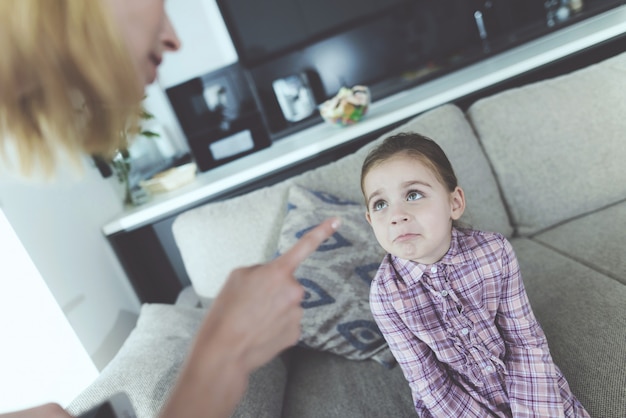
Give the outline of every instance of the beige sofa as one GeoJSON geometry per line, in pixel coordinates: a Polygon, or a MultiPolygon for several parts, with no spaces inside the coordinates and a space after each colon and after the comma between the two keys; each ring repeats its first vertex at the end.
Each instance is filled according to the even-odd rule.
{"type": "MultiPolygon", "coordinates": [[[[532,306],[548,338],[554,360],[563,371],[575,393],[594,418],[626,418],[626,182],[626,53],[572,73],[510,90],[477,101],[465,113],[450,103],[420,115],[393,131],[416,131],[437,140],[447,153],[466,193],[468,209],[463,220],[475,227],[500,232],[509,238],[515,249],[532,306]]],[[[398,366],[392,367],[386,346],[372,330],[359,331],[352,352],[336,342],[344,308],[351,324],[368,324],[366,296],[368,271],[358,267],[376,265],[382,257],[364,220],[359,185],[360,164],[373,142],[354,153],[334,162],[242,196],[193,209],[179,216],[172,228],[196,294],[208,305],[233,266],[267,261],[290,245],[297,232],[333,211],[347,218],[338,239],[355,244],[343,253],[316,254],[296,275],[313,280],[308,296],[314,298],[314,289],[324,288],[335,311],[309,316],[306,308],[302,346],[291,348],[256,373],[235,417],[415,417],[409,389],[398,366]]],[[[129,391],[140,416],[153,416],[165,397],[203,310],[184,306],[144,305],[138,326],[121,351],[96,382],[70,406],[76,413],[116,390],[129,391]]]]}

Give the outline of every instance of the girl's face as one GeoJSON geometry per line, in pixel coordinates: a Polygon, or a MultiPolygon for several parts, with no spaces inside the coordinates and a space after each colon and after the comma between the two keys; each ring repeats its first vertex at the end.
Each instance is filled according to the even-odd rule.
{"type": "Polygon", "coordinates": [[[166,14],[164,7],[164,0],[103,0],[110,7],[114,19],[120,27],[123,36],[126,41],[141,82],[146,85],[151,83],[156,79],[158,67],[162,61],[164,52],[169,51],[174,51],[180,48],[180,42],[166,14]]]}
{"type": "Polygon", "coordinates": [[[460,218],[465,208],[464,192],[458,187],[450,193],[429,167],[416,158],[405,154],[399,154],[371,168],[364,178],[364,189],[367,206],[366,218],[372,227],[378,241],[385,250],[395,256],[425,264],[431,264],[440,260],[446,253],[450,247],[452,221],[460,218]]]}

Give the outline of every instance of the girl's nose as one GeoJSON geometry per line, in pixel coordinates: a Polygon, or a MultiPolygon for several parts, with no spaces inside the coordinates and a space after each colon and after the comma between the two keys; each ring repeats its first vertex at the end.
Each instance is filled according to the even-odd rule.
{"type": "Polygon", "coordinates": [[[392,224],[398,224],[403,223],[408,221],[408,217],[404,216],[402,217],[394,217],[392,220],[392,224]]]}
{"type": "Polygon", "coordinates": [[[401,223],[406,222],[410,219],[408,215],[405,211],[401,210],[396,210],[391,216],[391,222],[393,225],[401,223]]]}

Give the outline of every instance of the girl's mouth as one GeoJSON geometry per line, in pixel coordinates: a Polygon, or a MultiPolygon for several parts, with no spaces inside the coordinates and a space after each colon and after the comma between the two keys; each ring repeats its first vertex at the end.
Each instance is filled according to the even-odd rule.
{"type": "Polygon", "coordinates": [[[407,234],[402,234],[396,237],[393,241],[396,242],[404,242],[415,238],[420,235],[419,234],[409,233],[405,233],[407,234]]]}

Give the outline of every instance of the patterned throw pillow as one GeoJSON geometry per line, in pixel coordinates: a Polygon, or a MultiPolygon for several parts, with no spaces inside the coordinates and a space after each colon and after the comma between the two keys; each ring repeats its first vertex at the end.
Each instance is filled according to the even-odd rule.
{"type": "Polygon", "coordinates": [[[384,254],[364,216],[365,208],[357,203],[343,200],[328,193],[313,191],[294,185],[289,190],[287,211],[278,244],[278,254],[285,252],[304,234],[328,217],[338,216],[343,220],[339,230],[302,263],[294,275],[305,288],[305,296],[302,302],[304,310],[300,346],[331,352],[355,360],[372,359],[388,367],[392,367],[395,361],[387,344],[375,323],[369,307],[369,287],[384,254]]]}

